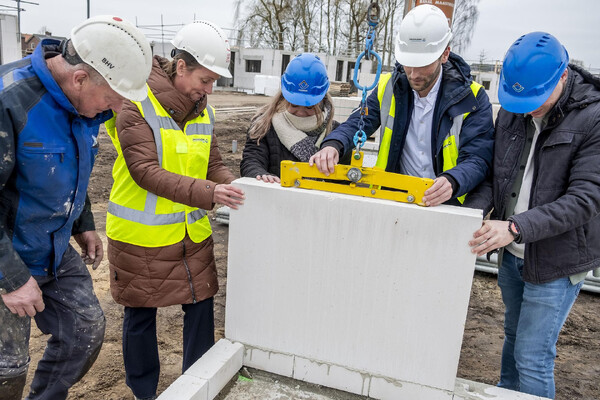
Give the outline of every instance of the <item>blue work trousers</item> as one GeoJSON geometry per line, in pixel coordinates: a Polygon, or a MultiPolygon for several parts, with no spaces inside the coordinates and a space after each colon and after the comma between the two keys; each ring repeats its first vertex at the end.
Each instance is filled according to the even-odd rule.
{"type": "MultiPolygon", "coordinates": [[[[156,395],[160,370],[156,326],[156,320],[157,308],[139,308],[125,307],[124,311],[123,332],[123,353],[127,384],[132,390],[135,396],[140,399],[151,398],[156,395]]],[[[213,299],[212,297],[194,304],[185,304],[181,306],[184,312],[183,329],[183,358],[182,373],[187,369],[214,345],[214,322],[213,299]]]]}
{"type": "Polygon", "coordinates": [[[573,285],[568,277],[541,284],[535,284],[523,281],[522,276],[524,260],[515,256],[508,251],[504,251],[502,264],[499,270],[498,284],[501,289],[505,310],[504,332],[505,336],[502,353],[500,382],[497,386],[521,392],[553,399],[555,394],[554,369],[558,336],[577,297],[583,282],[573,285]]]}
{"type": "MultiPolygon", "coordinates": [[[[83,377],[97,358],[104,338],[105,318],[94,291],[91,277],[86,266],[75,249],[69,245],[55,276],[34,276],[42,292],[45,309],[34,317],[36,323],[41,332],[50,335],[44,354],[38,364],[27,400],[66,400],[69,388],[83,377]]],[[[30,317],[21,317],[10,312],[0,300],[0,380],[11,380],[26,375],[30,360],[29,355],[30,317]]],[[[0,400],[20,400],[24,383],[24,379],[18,388],[13,387],[9,393],[0,389],[0,400]]]]}

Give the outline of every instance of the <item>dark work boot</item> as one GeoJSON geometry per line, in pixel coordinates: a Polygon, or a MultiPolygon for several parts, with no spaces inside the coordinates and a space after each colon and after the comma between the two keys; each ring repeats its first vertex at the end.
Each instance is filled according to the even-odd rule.
{"type": "Polygon", "coordinates": [[[21,400],[23,391],[26,381],[26,370],[24,374],[12,377],[0,377],[0,400],[21,400]]]}

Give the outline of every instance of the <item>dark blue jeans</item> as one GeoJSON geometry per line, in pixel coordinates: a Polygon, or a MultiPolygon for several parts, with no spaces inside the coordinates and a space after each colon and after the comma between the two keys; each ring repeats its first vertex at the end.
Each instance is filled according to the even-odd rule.
{"type": "MultiPolygon", "coordinates": [[[[141,399],[150,398],[156,395],[160,370],[156,329],[157,308],[139,308],[125,307],[124,311],[123,332],[123,353],[126,376],[126,382],[136,397],[141,399]]],[[[182,373],[187,369],[214,345],[214,322],[213,297],[194,304],[185,304],[181,306],[184,312],[183,331],[183,358],[182,373]]]]}
{"type": "Polygon", "coordinates": [[[503,301],[505,305],[505,320],[504,325],[505,337],[502,354],[501,376],[498,386],[521,392],[554,399],[555,394],[554,369],[558,336],[583,284],[572,285],[568,277],[542,284],[534,284],[522,281],[523,260],[504,250],[502,264],[499,270],[498,283],[501,289],[503,301]]]}
{"type": "MultiPolygon", "coordinates": [[[[69,246],[57,271],[57,276],[34,276],[42,292],[45,309],[34,317],[37,327],[45,334],[50,334],[44,354],[37,367],[27,399],[61,400],[67,398],[68,389],[83,377],[97,358],[104,338],[105,320],[97,298],[94,293],[91,276],[77,251],[69,246]]],[[[0,378],[16,377],[27,373],[29,362],[29,348],[30,318],[13,314],[0,302],[0,378]]],[[[20,394],[3,393],[0,389],[0,399],[20,399],[20,394]]]]}

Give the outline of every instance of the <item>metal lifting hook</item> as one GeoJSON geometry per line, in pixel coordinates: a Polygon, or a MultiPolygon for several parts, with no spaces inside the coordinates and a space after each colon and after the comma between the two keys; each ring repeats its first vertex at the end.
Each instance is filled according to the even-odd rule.
{"type": "Polygon", "coordinates": [[[379,23],[380,7],[376,1],[369,5],[367,12],[367,21],[369,28],[366,39],[365,47],[366,59],[370,61],[370,56],[369,51],[372,47],[373,42],[375,33],[374,30],[379,23]]]}
{"type": "Polygon", "coordinates": [[[377,1],[375,1],[370,4],[367,11],[367,20],[370,26],[375,26],[378,24],[379,20],[380,8],[377,1]]]}

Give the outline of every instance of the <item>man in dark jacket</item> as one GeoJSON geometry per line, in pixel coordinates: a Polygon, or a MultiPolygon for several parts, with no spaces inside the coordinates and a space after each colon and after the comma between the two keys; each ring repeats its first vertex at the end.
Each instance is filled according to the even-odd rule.
{"type": "Polygon", "coordinates": [[[465,202],[465,206],[483,209],[485,214],[493,208],[491,219],[485,221],[469,244],[478,256],[501,248],[498,282],[506,309],[504,326],[505,337],[499,386],[554,399],[554,363],[558,336],[588,272],[600,266],[600,81],[584,70],[569,64],[567,51],[552,34],[533,32],[519,38],[506,53],[499,92],[502,107],[496,121],[493,177],[472,192],[465,202]]]}
{"type": "MultiPolygon", "coordinates": [[[[431,5],[420,5],[411,10],[401,22],[395,54],[398,63],[393,73],[382,75],[377,88],[367,98],[368,114],[363,116],[365,135],[370,136],[380,127],[381,137],[376,166],[390,172],[435,179],[434,184],[425,193],[423,200],[426,205],[433,206],[443,203],[459,205],[465,195],[479,184],[487,175],[491,165],[493,146],[493,121],[491,104],[482,86],[471,80],[469,67],[462,58],[451,52],[448,44],[452,36],[446,17],[440,9],[431,5]]],[[[332,173],[341,155],[350,152],[354,146],[353,139],[360,125],[361,113],[356,111],[324,140],[320,151],[309,160],[310,165],[315,164],[320,171],[326,174],[332,173]]]]}
{"type": "Polygon", "coordinates": [[[146,94],[145,82],[151,67],[151,49],[143,34],[132,25],[117,17],[102,16],[90,19],[74,28],[68,41],[43,40],[30,57],[0,67],[0,293],[0,400],[21,399],[29,362],[30,318],[34,317],[38,327],[43,333],[51,335],[32,381],[28,399],[65,399],[69,388],[85,374],[97,357],[103,340],[105,324],[104,316],[93,290],[92,280],[83,260],[97,267],[103,256],[102,243],[95,230],[89,202],[86,196],[88,181],[98,148],[97,134],[101,123],[112,117],[112,109],[119,111],[126,98],[142,100],[146,94]],[[68,244],[72,234],[82,248],[82,257],[68,244]]]}

